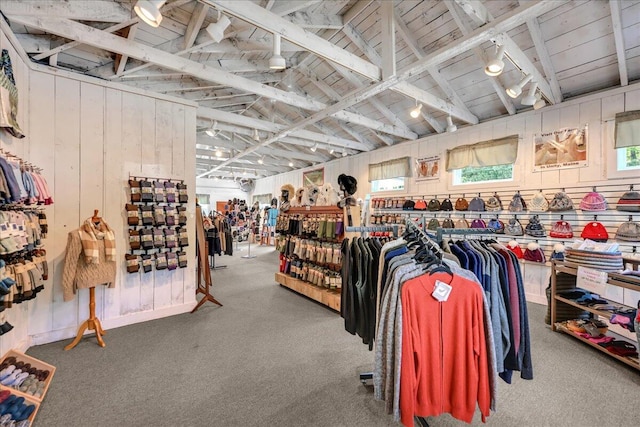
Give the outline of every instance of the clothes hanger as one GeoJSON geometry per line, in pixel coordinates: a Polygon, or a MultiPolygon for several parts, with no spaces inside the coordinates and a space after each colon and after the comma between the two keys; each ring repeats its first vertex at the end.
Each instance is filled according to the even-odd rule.
{"type": "Polygon", "coordinates": [[[97,225],[98,224],[102,221],[102,218],[98,216],[99,211],[98,209],[94,209],[94,213],[91,219],[92,222],[97,225]]]}

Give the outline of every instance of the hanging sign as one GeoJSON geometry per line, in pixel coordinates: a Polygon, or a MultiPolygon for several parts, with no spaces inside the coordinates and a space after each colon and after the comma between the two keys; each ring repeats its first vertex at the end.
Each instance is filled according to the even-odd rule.
{"type": "Polygon", "coordinates": [[[588,125],[582,127],[572,128],[564,128],[549,132],[538,133],[534,134],[534,172],[557,169],[563,169],[581,167],[587,166],[587,133],[588,125]]]}
{"type": "Polygon", "coordinates": [[[439,179],[439,173],[441,156],[437,155],[428,157],[419,158],[415,160],[416,177],[416,181],[429,180],[439,179]]]}

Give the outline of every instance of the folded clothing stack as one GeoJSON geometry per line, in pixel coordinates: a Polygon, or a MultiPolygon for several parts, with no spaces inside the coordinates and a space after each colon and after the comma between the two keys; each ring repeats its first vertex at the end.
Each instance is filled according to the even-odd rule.
{"type": "Polygon", "coordinates": [[[583,266],[603,271],[612,272],[623,270],[623,266],[622,253],[618,251],[609,253],[592,251],[575,249],[571,248],[566,248],[565,255],[565,263],[569,266],[583,266]]]}
{"type": "Polygon", "coordinates": [[[0,393],[0,426],[27,427],[31,424],[28,419],[35,410],[35,405],[26,403],[24,397],[19,397],[13,394],[8,390],[2,390],[0,393]]]}
{"type": "Polygon", "coordinates": [[[600,346],[604,347],[610,352],[619,356],[628,357],[638,357],[638,352],[636,346],[629,342],[620,340],[614,340],[607,343],[601,343],[600,346]]]}

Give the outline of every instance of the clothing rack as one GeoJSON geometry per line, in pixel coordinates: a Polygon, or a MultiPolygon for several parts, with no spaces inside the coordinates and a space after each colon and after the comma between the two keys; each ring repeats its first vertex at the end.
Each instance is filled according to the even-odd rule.
{"type": "MultiPolygon", "coordinates": [[[[213,255],[210,255],[210,263],[211,267],[210,267],[212,270],[221,269],[227,268],[227,265],[220,265],[216,266],[215,261],[215,252],[214,250],[213,255]]],[[[209,215],[211,217],[214,212],[217,216],[224,216],[223,214],[218,211],[216,211],[212,210],[209,215]]],[[[220,230],[218,230],[218,233],[220,233],[220,230]]]]}
{"type": "Polygon", "coordinates": [[[129,179],[150,180],[152,180],[165,182],[185,183],[183,179],[175,179],[160,177],[139,176],[135,175],[129,174],[129,179]]]}
{"type": "Polygon", "coordinates": [[[349,226],[345,227],[345,231],[348,232],[364,233],[371,232],[393,232],[393,237],[398,237],[398,229],[399,229],[398,225],[390,225],[388,226],[349,226]]]}
{"type": "Polygon", "coordinates": [[[436,239],[441,244],[443,235],[472,235],[491,234],[495,234],[494,229],[488,228],[472,228],[466,229],[444,228],[438,227],[436,230],[436,239]]]}

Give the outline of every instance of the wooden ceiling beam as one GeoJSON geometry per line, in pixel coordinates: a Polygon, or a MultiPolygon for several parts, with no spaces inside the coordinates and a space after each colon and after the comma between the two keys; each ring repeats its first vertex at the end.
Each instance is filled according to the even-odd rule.
{"type": "MultiPolygon", "coordinates": [[[[430,67],[446,61],[481,44],[490,37],[509,30],[523,23],[532,16],[537,16],[557,7],[567,1],[547,0],[543,0],[523,5],[501,16],[497,19],[466,36],[461,37],[454,42],[435,51],[424,58],[401,70],[393,78],[375,83],[367,87],[349,93],[341,100],[316,113],[310,117],[300,121],[262,142],[258,145],[244,150],[235,157],[240,158],[258,149],[269,145],[283,137],[332,115],[337,111],[341,111],[380,93],[404,81],[421,74],[430,67]]],[[[214,169],[201,175],[215,171],[214,169]]]]}
{"type": "Polygon", "coordinates": [[[77,0],[71,1],[49,0],[2,0],[1,6],[2,12],[6,15],[14,15],[33,16],[46,18],[51,17],[55,17],[86,21],[107,22],[113,22],[118,23],[131,19],[131,10],[125,7],[121,3],[108,0],[77,0]]]}
{"type": "MultiPolygon", "coordinates": [[[[13,16],[12,19],[24,25],[71,39],[77,40],[85,44],[151,62],[166,68],[189,74],[200,79],[225,85],[248,92],[313,111],[319,111],[324,109],[326,105],[312,99],[255,82],[210,66],[204,65],[149,46],[122,38],[70,20],[54,18],[43,19],[35,17],[23,16],[13,16]]],[[[381,123],[373,119],[354,113],[338,110],[332,114],[335,118],[408,139],[417,139],[416,135],[399,128],[381,123]]]]}
{"type": "MultiPolygon", "coordinates": [[[[118,75],[122,74],[124,71],[128,60],[128,56],[124,55],[116,54],[116,56],[113,65],[115,74],[118,75]]],[[[121,30],[120,35],[130,40],[134,40],[137,30],[139,23],[134,24],[121,30]]]]}
{"type": "Polygon", "coordinates": [[[271,8],[271,12],[279,16],[284,16],[306,8],[313,5],[321,2],[323,0],[298,0],[296,1],[282,1],[278,2],[271,8]]]}
{"type": "Polygon", "coordinates": [[[183,40],[183,50],[188,49],[192,47],[201,29],[205,19],[209,11],[209,6],[205,4],[198,2],[195,7],[186,29],[183,40]]]}
{"type": "MultiPolygon", "coordinates": [[[[510,116],[516,114],[516,108],[511,98],[506,93],[506,88],[500,83],[499,79],[484,75],[487,81],[488,80],[492,86],[495,92],[510,116]]],[[[471,24],[463,20],[452,0],[445,0],[445,3],[450,13],[464,36],[472,32],[471,24]]],[[[478,46],[472,49],[475,56],[480,62],[482,67],[486,64],[487,58],[483,50],[478,46]]]]}
{"type": "MultiPolygon", "coordinates": [[[[538,82],[538,88],[548,101],[552,104],[559,102],[555,97],[547,80],[539,71],[532,62],[510,36],[505,32],[490,38],[495,42],[504,46],[505,50],[505,56],[508,56],[514,64],[524,72],[532,75],[534,81],[538,82]]],[[[487,20],[479,24],[484,25],[493,21],[494,17],[492,15],[480,1],[463,0],[455,0],[457,4],[462,4],[461,6],[464,11],[477,21],[485,16],[487,20]]]]}
{"type": "Polygon", "coordinates": [[[610,0],[609,2],[611,13],[612,24],[619,70],[621,86],[627,86],[629,81],[626,61],[624,41],[622,30],[620,3],[618,0],[610,0]]]}
{"type": "MultiPolygon", "coordinates": [[[[286,126],[276,124],[269,121],[216,110],[204,107],[200,107],[197,112],[197,116],[212,121],[217,121],[221,123],[227,123],[252,129],[256,129],[269,132],[276,133],[282,131],[286,126]]],[[[343,138],[333,137],[302,129],[297,130],[289,135],[291,136],[311,141],[362,151],[369,151],[370,147],[360,143],[343,138]]]]}
{"type": "Polygon", "coordinates": [[[342,16],[336,15],[310,14],[306,12],[295,12],[292,14],[285,17],[290,22],[303,28],[316,29],[340,29],[343,25],[342,16]]]}
{"type": "MultiPolygon", "coordinates": [[[[266,10],[251,2],[239,2],[232,0],[201,0],[204,2],[240,19],[272,33],[277,34],[295,44],[299,45],[321,57],[344,66],[373,80],[381,80],[381,71],[379,67],[359,57],[336,46],[328,41],[309,32],[272,12],[266,10]]],[[[285,2],[289,4],[295,4],[299,2],[285,2]]],[[[274,9],[278,8],[277,4],[274,9]]]]}

